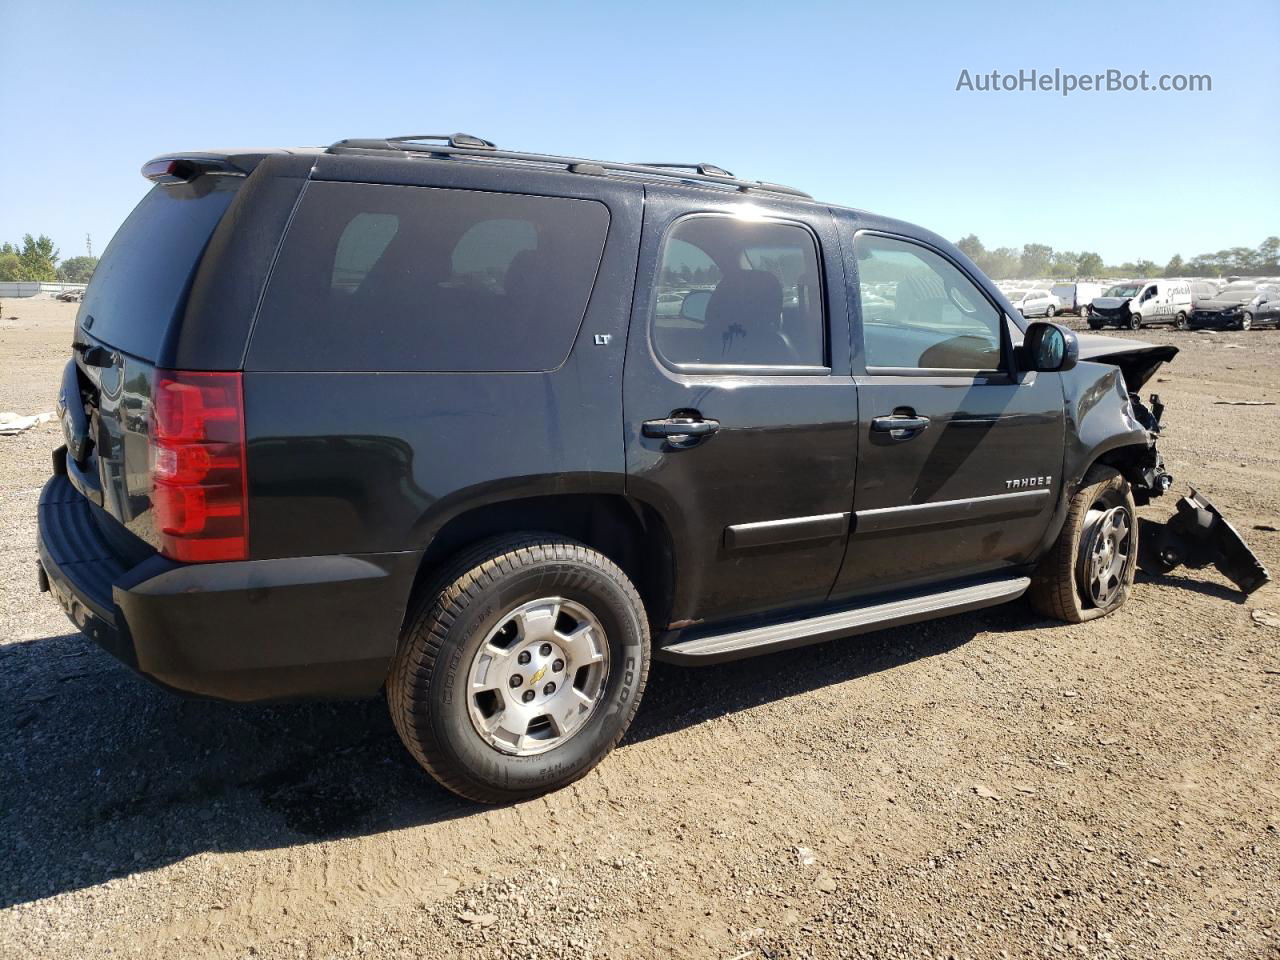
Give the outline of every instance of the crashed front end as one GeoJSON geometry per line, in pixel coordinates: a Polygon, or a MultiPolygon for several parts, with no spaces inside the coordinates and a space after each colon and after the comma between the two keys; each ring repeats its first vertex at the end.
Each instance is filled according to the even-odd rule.
{"type": "Polygon", "coordinates": [[[1090,320],[1097,325],[1107,325],[1128,326],[1131,313],[1131,306],[1132,298],[1098,298],[1093,301],[1090,307],[1090,320]]]}
{"type": "MultiPolygon", "coordinates": [[[[1139,566],[1147,575],[1165,575],[1183,564],[1195,570],[1212,565],[1248,595],[1269,581],[1269,573],[1240,535],[1208,498],[1192,487],[1188,496],[1179,499],[1174,516],[1164,524],[1144,518],[1139,520],[1139,566]]],[[[1132,434],[1135,423],[1145,434],[1145,444],[1128,444],[1117,449],[1116,461],[1130,483],[1136,505],[1143,506],[1172,488],[1173,478],[1166,468],[1157,446],[1161,434],[1164,404],[1154,392],[1145,403],[1139,392],[1160,366],[1176,356],[1178,348],[1087,334],[1079,335],[1081,359],[1114,366],[1122,383],[1106,377],[1118,392],[1127,391],[1127,404],[1121,415],[1128,421],[1122,433],[1132,434]]],[[[1095,397],[1103,393],[1095,387],[1083,392],[1078,403],[1078,422],[1084,422],[1088,410],[1104,408],[1095,397]]]]}

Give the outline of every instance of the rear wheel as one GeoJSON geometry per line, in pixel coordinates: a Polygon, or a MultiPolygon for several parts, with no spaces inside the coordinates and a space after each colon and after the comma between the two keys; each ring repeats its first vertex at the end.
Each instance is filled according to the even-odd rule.
{"type": "Polygon", "coordinates": [[[1189,323],[1188,316],[1185,312],[1181,311],[1175,316],[1174,326],[1177,330],[1184,331],[1189,329],[1189,323]]]}
{"type": "Polygon", "coordinates": [[[1056,310],[1054,306],[1050,305],[1046,307],[1046,318],[1052,318],[1056,315],[1056,310]]]}
{"type": "Polygon", "coordinates": [[[469,799],[491,803],[512,802],[558,789],[584,776],[611,750],[628,728],[643,692],[649,663],[649,636],[644,608],[630,579],[606,557],[582,544],[550,534],[524,534],[487,541],[460,558],[439,580],[410,619],[386,688],[395,729],[415,759],[445,787],[469,799]]]}
{"type": "Polygon", "coordinates": [[[1246,311],[1242,315],[1239,322],[1239,330],[1246,331],[1252,327],[1253,316],[1250,312],[1246,311]]]}
{"type": "Polygon", "coordinates": [[[1042,614],[1070,622],[1080,622],[1103,616],[1120,607],[1128,597],[1136,569],[1138,537],[1134,505],[1129,484],[1115,469],[1096,465],[1088,473],[1070,503],[1066,520],[1058,539],[1036,569],[1028,596],[1031,603],[1042,614]]]}

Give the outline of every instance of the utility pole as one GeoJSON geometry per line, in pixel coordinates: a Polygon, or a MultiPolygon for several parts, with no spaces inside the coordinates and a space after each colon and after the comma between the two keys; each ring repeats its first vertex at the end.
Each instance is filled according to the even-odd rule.
{"type": "Polygon", "coordinates": [[[86,233],[86,246],[87,256],[91,258],[93,257],[93,252],[91,236],[89,233],[86,233]]]}

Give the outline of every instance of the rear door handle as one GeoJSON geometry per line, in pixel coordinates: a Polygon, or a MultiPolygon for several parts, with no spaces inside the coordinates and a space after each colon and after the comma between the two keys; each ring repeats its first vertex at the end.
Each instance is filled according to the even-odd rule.
{"type": "Polygon", "coordinates": [[[642,434],[646,437],[664,439],[671,447],[682,448],[694,446],[702,440],[718,431],[720,424],[718,420],[674,416],[665,419],[646,421],[642,423],[642,434]]]}
{"type": "Polygon", "coordinates": [[[890,416],[884,416],[873,418],[871,422],[871,430],[877,432],[888,432],[893,439],[909,439],[917,435],[928,427],[930,422],[929,418],[920,416],[895,414],[890,416]]]}

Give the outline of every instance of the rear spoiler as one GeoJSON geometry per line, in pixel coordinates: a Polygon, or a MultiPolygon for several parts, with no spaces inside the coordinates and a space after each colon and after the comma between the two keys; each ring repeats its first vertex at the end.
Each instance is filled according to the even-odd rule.
{"type": "Polygon", "coordinates": [[[141,172],[144,177],[156,183],[172,183],[189,182],[202,175],[249,176],[262,160],[270,156],[322,153],[318,148],[270,148],[266,149],[240,149],[205,151],[191,151],[161,155],[142,165],[141,172]]]}

